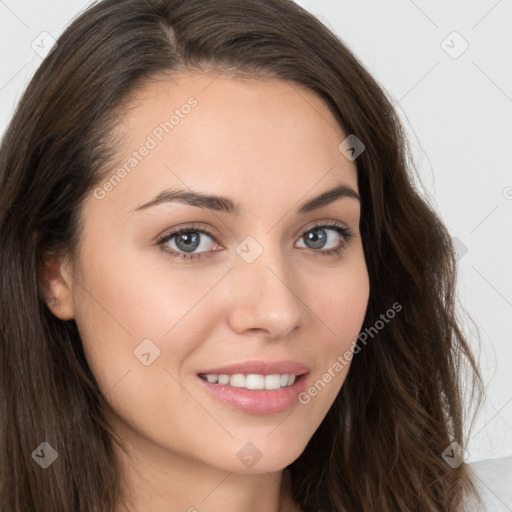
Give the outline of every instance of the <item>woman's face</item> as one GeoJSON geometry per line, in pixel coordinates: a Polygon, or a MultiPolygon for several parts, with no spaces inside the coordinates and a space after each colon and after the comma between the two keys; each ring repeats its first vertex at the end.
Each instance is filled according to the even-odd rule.
{"type": "Polygon", "coordinates": [[[362,326],[369,295],[369,281],[359,229],[361,201],[354,197],[339,195],[300,212],[303,205],[342,184],[358,193],[357,166],[338,149],[346,137],[323,101],[306,88],[281,81],[245,81],[224,76],[182,74],[177,81],[153,83],[144,87],[127,109],[117,132],[121,140],[111,172],[86,200],[83,211],[83,229],[78,260],[65,269],[71,295],[63,310],[76,320],[89,364],[100,388],[117,413],[116,428],[140,456],[200,463],[232,472],[252,473],[282,469],[300,455],[330,408],[347,375],[350,360],[345,358],[362,326]],[[229,198],[241,211],[230,211],[221,201],[170,201],[163,191],[177,191],[229,198]],[[197,375],[201,373],[228,375],[230,384],[209,383],[197,375]],[[219,368],[249,362],[262,362],[270,365],[229,369],[219,368]],[[354,234],[348,241],[336,226],[314,227],[336,223],[354,234]],[[304,374],[289,387],[286,373],[304,374]],[[165,239],[173,230],[185,228],[191,232],[165,239]],[[249,386],[286,387],[261,391],[237,386],[249,386]],[[286,360],[293,366],[269,366],[286,360]],[[321,254],[342,247],[341,253],[321,254]],[[256,374],[247,379],[233,374],[256,374]]]}

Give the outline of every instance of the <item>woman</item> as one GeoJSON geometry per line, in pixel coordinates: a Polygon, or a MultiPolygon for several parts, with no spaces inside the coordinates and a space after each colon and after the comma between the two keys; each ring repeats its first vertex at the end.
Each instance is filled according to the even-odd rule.
{"type": "Polygon", "coordinates": [[[1,149],[1,344],[2,456],[0,470],[0,505],[3,511],[223,511],[461,511],[478,494],[463,458],[463,396],[458,374],[466,363],[479,400],[482,392],[478,368],[454,315],[455,254],[447,228],[410,180],[405,136],[388,97],[341,41],[306,11],[286,0],[104,0],[86,10],[62,35],[29,84],[4,137],[1,149]]]}

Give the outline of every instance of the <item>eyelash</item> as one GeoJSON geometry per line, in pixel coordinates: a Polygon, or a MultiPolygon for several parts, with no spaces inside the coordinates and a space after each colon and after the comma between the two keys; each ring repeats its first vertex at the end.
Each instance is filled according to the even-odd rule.
{"type": "MultiPolygon", "coordinates": [[[[337,222],[326,222],[313,226],[306,230],[304,234],[320,228],[330,228],[335,230],[341,235],[343,239],[340,245],[336,248],[323,251],[319,250],[311,250],[315,253],[324,257],[335,257],[341,254],[354,234],[350,229],[337,222]]],[[[198,225],[193,224],[187,227],[179,229],[168,234],[158,240],[157,245],[161,247],[172,238],[181,234],[191,232],[204,234],[216,241],[214,235],[210,232],[202,228],[198,225]]],[[[171,257],[184,260],[201,260],[206,257],[209,257],[208,253],[213,251],[198,253],[180,253],[173,250],[161,249],[171,257]]]]}

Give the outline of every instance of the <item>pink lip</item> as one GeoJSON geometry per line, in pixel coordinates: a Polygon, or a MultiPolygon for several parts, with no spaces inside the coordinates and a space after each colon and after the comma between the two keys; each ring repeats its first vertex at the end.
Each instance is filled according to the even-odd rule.
{"type": "Polygon", "coordinates": [[[306,365],[292,361],[260,361],[248,361],[227,366],[201,370],[196,373],[201,374],[225,374],[230,375],[239,373],[248,374],[270,375],[275,374],[282,374],[286,373],[290,374],[301,375],[307,373],[310,369],[306,365]]]}
{"type": "MultiPolygon", "coordinates": [[[[268,414],[277,413],[285,410],[297,403],[299,395],[306,390],[309,373],[300,375],[291,386],[286,387],[274,390],[252,390],[209,382],[201,377],[197,376],[198,380],[203,387],[217,399],[229,406],[247,413],[258,414],[268,414]]],[[[279,371],[273,373],[289,373],[287,372],[279,371]]],[[[214,373],[214,372],[208,369],[208,373],[214,373]]],[[[264,374],[272,374],[268,372],[264,374]]]]}

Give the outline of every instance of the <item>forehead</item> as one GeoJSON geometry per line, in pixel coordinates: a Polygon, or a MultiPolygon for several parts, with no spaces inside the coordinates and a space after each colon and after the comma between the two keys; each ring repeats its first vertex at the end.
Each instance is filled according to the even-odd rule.
{"type": "Polygon", "coordinates": [[[109,200],[121,199],[134,207],[158,194],[164,187],[187,188],[234,196],[242,203],[256,197],[261,208],[261,198],[270,201],[277,190],[281,193],[279,203],[297,201],[313,188],[312,195],[342,182],[357,190],[357,167],[339,151],[338,146],[346,136],[323,100],[311,90],[298,84],[274,79],[243,79],[226,75],[184,74],[170,79],[154,81],[139,89],[119,113],[119,123],[116,129],[117,153],[107,179],[123,167],[122,178],[109,193],[109,200]]]}

